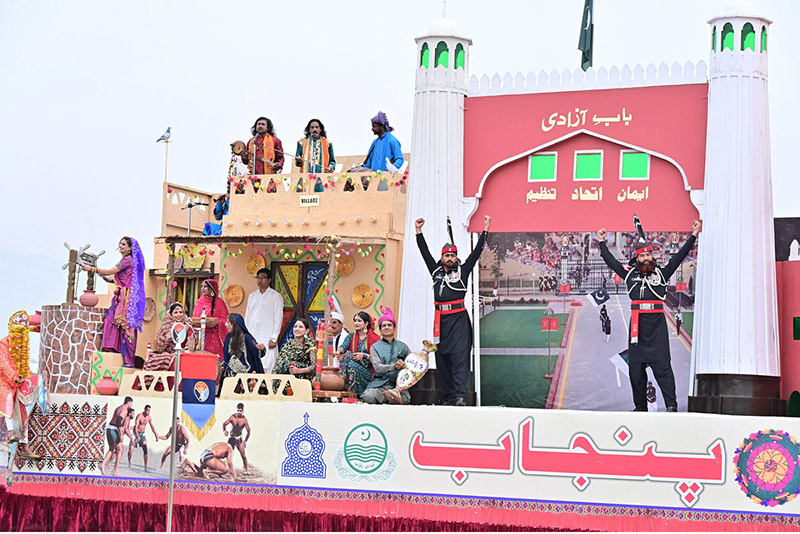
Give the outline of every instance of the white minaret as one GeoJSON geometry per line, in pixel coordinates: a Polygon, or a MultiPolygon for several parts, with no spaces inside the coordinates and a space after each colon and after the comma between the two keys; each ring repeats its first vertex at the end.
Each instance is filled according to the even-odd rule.
{"type": "Polygon", "coordinates": [[[779,390],[780,363],[778,330],[767,75],[768,67],[769,20],[753,14],[753,8],[748,2],[734,2],[727,8],[727,14],[709,20],[712,39],[710,64],[704,205],[702,209],[703,227],[697,274],[692,376],[690,410],[721,413],[765,413],[779,390]]]}
{"type": "Polygon", "coordinates": [[[452,218],[454,236],[462,261],[470,251],[470,239],[466,229],[467,215],[473,210],[463,199],[463,163],[464,99],[467,94],[470,38],[465,37],[453,21],[443,18],[433,23],[426,35],[417,38],[417,65],[409,179],[398,325],[398,336],[415,349],[420,347],[423,339],[432,339],[433,321],[433,302],[432,281],[418,250],[415,233],[415,219],[422,217],[426,221],[423,231],[434,259],[439,259],[442,245],[447,241],[446,215],[452,218]]]}

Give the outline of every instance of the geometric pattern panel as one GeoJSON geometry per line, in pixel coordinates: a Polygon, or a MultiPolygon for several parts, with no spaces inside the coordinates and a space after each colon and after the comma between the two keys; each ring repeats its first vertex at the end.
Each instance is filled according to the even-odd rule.
{"type": "Polygon", "coordinates": [[[328,264],[306,264],[306,283],[305,306],[310,311],[324,311],[325,303],[324,292],[322,287],[327,276],[328,264]]]}
{"type": "Polygon", "coordinates": [[[104,455],[107,406],[107,402],[92,404],[88,402],[71,404],[65,401],[62,405],[52,404],[48,415],[44,416],[37,405],[29,418],[28,431],[29,444],[33,452],[41,456],[41,460],[25,459],[18,455],[15,463],[17,468],[56,469],[62,472],[96,473],[104,455]]]}
{"type": "MultiPolygon", "coordinates": [[[[291,301],[297,302],[299,295],[299,286],[300,266],[296,264],[279,264],[278,266],[285,282],[283,295],[286,301],[291,297],[291,301]]],[[[276,278],[281,279],[277,275],[276,278]]]]}

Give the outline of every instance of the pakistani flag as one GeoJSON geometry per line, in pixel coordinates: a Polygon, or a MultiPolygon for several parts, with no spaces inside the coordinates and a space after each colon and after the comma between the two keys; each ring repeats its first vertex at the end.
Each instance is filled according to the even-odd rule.
{"type": "Polygon", "coordinates": [[[591,293],[586,295],[587,298],[596,310],[601,305],[609,300],[610,300],[610,296],[605,288],[601,288],[591,293]]]}
{"type": "Polygon", "coordinates": [[[593,23],[593,0],[585,0],[585,4],[584,8],[579,40],[578,49],[582,51],[581,68],[585,71],[592,66],[593,23]]]}

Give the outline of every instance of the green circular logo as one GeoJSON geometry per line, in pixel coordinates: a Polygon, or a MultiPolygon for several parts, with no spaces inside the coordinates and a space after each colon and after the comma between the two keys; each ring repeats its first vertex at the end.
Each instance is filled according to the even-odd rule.
{"type": "Polygon", "coordinates": [[[373,424],[366,423],[354,427],[348,434],[344,443],[344,458],[348,465],[356,472],[362,474],[368,474],[377,471],[386,460],[388,452],[388,444],[383,431],[373,424]]]}

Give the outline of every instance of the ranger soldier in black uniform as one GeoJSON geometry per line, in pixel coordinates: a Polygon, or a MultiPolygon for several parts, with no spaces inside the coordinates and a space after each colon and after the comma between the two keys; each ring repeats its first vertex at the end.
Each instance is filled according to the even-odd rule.
{"type": "Polygon", "coordinates": [[[598,231],[601,255],[606,264],[625,281],[631,301],[631,313],[629,347],[629,378],[632,386],[635,411],[647,411],[647,382],[646,367],[651,368],[664,398],[667,412],[676,412],[678,405],[676,397],[674,376],[671,366],[669,337],[663,303],[666,297],[668,280],[693,248],[701,228],[700,221],[694,220],[692,234],[677,254],[673,255],[668,264],[662,267],[655,264],[652,254],[652,246],[647,243],[638,217],[634,214],[634,224],[639,235],[634,256],[627,265],[622,265],[607,248],[605,227],[598,231]]]}
{"type": "Polygon", "coordinates": [[[432,256],[422,233],[424,219],[420,218],[415,221],[417,244],[433,280],[435,313],[434,328],[434,341],[438,347],[435,354],[438,379],[445,405],[464,406],[469,384],[470,371],[469,360],[472,347],[472,326],[464,302],[467,289],[467,281],[484,247],[489,229],[491,218],[488,214],[485,218],[485,226],[474,249],[463,264],[458,259],[449,218],[448,219],[448,231],[451,242],[444,245],[440,261],[436,262],[432,256]]]}

